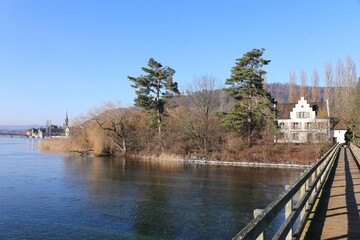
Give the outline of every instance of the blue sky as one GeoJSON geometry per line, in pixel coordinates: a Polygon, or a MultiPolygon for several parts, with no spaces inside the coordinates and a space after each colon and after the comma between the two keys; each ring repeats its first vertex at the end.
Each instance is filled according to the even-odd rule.
{"type": "Polygon", "coordinates": [[[210,74],[222,85],[229,76],[236,59],[246,52],[254,48],[265,48],[264,58],[272,60],[266,68],[268,82],[288,82],[289,70],[294,70],[299,78],[301,69],[306,71],[309,83],[312,72],[316,67],[322,80],[325,64],[330,61],[334,66],[339,58],[344,60],[350,54],[356,65],[359,76],[360,56],[360,0],[300,1],[240,1],[236,0],[208,1],[198,0],[167,1],[157,0],[150,1],[74,0],[31,1],[23,0],[0,0],[0,124],[38,124],[45,125],[47,118],[56,124],[62,124],[67,109],[71,120],[108,101],[120,101],[124,107],[132,105],[135,94],[126,76],[138,76],[142,74],[141,69],[151,57],[177,71],[174,77],[182,90],[197,77],[210,74]]]}

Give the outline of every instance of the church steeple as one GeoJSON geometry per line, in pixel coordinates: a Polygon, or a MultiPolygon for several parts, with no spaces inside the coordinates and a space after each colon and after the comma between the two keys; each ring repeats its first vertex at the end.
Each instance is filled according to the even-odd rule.
{"type": "Polygon", "coordinates": [[[65,128],[68,128],[69,126],[68,112],[67,110],[66,113],[65,124],[65,128]]]}
{"type": "Polygon", "coordinates": [[[65,132],[65,136],[70,136],[69,121],[68,116],[68,112],[66,109],[66,114],[64,126],[65,132]]]}

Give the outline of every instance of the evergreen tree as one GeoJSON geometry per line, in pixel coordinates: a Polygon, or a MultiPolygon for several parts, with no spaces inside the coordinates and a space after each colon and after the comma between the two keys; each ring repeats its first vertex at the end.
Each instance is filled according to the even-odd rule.
{"type": "Polygon", "coordinates": [[[148,62],[148,68],[142,66],[142,70],[147,74],[135,78],[135,77],[128,76],[128,79],[134,83],[131,86],[137,89],[136,92],[137,96],[134,101],[135,101],[135,106],[139,107],[154,114],[154,116],[156,119],[156,125],[158,129],[159,134],[161,137],[161,131],[162,119],[165,109],[166,99],[173,96],[175,94],[179,94],[177,82],[173,82],[173,75],[175,74],[175,70],[167,66],[164,67],[158,62],[151,57],[148,62]]]}
{"type": "Polygon", "coordinates": [[[266,72],[261,68],[270,62],[270,60],[266,60],[261,57],[265,49],[254,49],[242,55],[244,56],[236,60],[236,64],[232,69],[230,78],[224,83],[229,86],[225,89],[229,95],[234,98],[235,102],[232,111],[226,114],[223,120],[223,124],[229,128],[248,135],[248,145],[252,146],[252,136],[254,131],[261,133],[266,127],[268,120],[274,120],[274,115],[271,103],[274,103],[269,93],[264,88],[263,83],[266,72]]]}

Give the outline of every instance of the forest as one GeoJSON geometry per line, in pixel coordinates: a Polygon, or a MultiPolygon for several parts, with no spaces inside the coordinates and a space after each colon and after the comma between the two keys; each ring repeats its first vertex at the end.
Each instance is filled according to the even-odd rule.
{"type": "MultiPolygon", "coordinates": [[[[301,95],[310,102],[322,102],[328,98],[332,119],[336,119],[334,126],[342,121],[354,133],[351,140],[357,142],[357,126],[360,126],[360,87],[356,72],[355,64],[349,55],[344,64],[340,58],[334,68],[329,62],[325,66],[325,85],[320,87],[318,70],[313,71],[309,81],[305,71],[301,71],[299,84],[295,71],[289,71],[289,83],[267,83],[264,67],[272,62],[261,57],[266,49],[253,49],[235,61],[235,65],[231,68],[229,78],[225,80],[225,88],[217,89],[217,80],[210,76],[203,76],[195,79],[184,91],[180,92],[177,83],[172,79],[176,71],[168,66],[164,66],[153,58],[149,59],[147,67],[141,68],[145,74],[135,77],[129,75],[128,79],[136,94],[133,107],[125,108],[113,103],[108,103],[90,111],[85,115],[78,118],[71,128],[71,137],[65,144],[66,151],[83,154],[91,153],[98,155],[124,155],[149,158],[192,158],[233,161],[247,161],[289,163],[308,163],[315,160],[328,145],[330,141],[309,145],[283,144],[274,144],[274,137],[278,132],[276,103],[297,102],[301,95]]],[[[44,149],[51,149],[49,142],[42,145],[44,149]]]]}

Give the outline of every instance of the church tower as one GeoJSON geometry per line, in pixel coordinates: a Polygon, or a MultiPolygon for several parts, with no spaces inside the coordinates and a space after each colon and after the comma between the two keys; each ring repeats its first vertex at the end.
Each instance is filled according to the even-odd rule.
{"type": "Polygon", "coordinates": [[[66,111],[66,114],[64,126],[65,132],[65,136],[70,136],[69,122],[68,115],[68,111],[66,111]]]}

